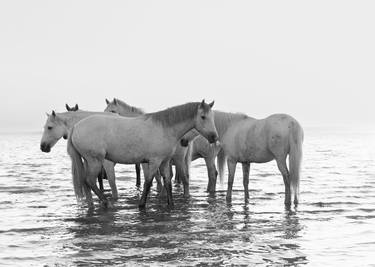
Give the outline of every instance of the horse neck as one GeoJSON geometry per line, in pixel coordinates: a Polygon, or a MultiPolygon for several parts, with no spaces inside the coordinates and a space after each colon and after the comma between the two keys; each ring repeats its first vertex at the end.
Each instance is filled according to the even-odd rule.
{"type": "Polygon", "coordinates": [[[66,124],[69,131],[71,130],[73,126],[81,120],[91,115],[98,114],[98,112],[82,111],[77,111],[73,112],[69,112],[59,113],[58,115],[65,123],[66,124]]]}
{"type": "Polygon", "coordinates": [[[232,125],[240,121],[241,120],[247,119],[251,119],[253,118],[247,116],[247,115],[239,113],[231,113],[218,111],[214,111],[214,122],[220,139],[232,125]]]}
{"type": "Polygon", "coordinates": [[[176,141],[180,140],[184,135],[194,128],[195,124],[194,120],[192,119],[187,119],[187,120],[179,122],[173,125],[167,127],[167,130],[171,135],[172,136],[176,138],[176,141]]]}

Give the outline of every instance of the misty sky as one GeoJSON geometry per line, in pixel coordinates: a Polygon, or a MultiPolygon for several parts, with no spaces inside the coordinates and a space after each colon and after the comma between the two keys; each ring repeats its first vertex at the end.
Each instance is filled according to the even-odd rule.
{"type": "Polygon", "coordinates": [[[289,113],[301,122],[303,126],[338,124],[374,124],[375,104],[375,5],[372,1],[154,1],[0,1],[0,131],[27,130],[41,130],[46,118],[45,112],[64,111],[65,103],[73,104],[78,103],[83,110],[102,110],[106,107],[104,99],[116,97],[148,111],[154,111],[190,101],[216,100],[215,108],[225,111],[243,112],[254,117],[261,118],[273,113],[289,113]]]}

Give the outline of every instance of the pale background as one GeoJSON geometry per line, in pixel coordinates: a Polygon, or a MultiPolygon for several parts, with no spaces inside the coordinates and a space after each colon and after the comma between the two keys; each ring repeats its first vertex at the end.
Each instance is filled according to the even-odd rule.
{"type": "Polygon", "coordinates": [[[226,111],[244,112],[259,119],[275,112],[290,113],[305,126],[328,125],[373,125],[375,76],[375,2],[371,1],[216,1],[0,1],[0,131],[30,131],[41,130],[45,120],[45,112],[64,111],[65,103],[73,104],[78,103],[83,110],[104,110],[105,104],[104,99],[116,97],[148,111],[154,111],[190,101],[216,100],[215,108],[226,111]]]}

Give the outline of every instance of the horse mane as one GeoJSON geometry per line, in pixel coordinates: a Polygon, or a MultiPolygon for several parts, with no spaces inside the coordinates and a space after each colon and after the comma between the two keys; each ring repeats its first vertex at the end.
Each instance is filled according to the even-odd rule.
{"type": "Polygon", "coordinates": [[[144,114],[146,113],[143,110],[143,109],[136,107],[128,105],[128,104],[121,100],[117,99],[116,98],[117,103],[127,111],[132,113],[141,114],[139,115],[144,114]]]}
{"type": "Polygon", "coordinates": [[[165,127],[171,126],[182,121],[189,119],[193,119],[197,115],[198,107],[201,104],[198,102],[192,102],[172,107],[168,108],[164,110],[152,113],[148,113],[144,115],[146,119],[152,119],[152,120],[161,124],[165,127]]]}
{"type": "Polygon", "coordinates": [[[249,116],[243,113],[234,113],[218,111],[214,110],[214,118],[215,126],[218,132],[219,136],[221,136],[228,128],[231,124],[242,120],[250,118],[249,116]]]}

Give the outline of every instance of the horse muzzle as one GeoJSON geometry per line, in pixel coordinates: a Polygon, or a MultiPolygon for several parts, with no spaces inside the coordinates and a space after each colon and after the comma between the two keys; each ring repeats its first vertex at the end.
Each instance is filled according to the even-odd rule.
{"type": "Polygon", "coordinates": [[[218,141],[218,137],[216,133],[212,133],[208,135],[208,138],[207,138],[210,144],[216,143],[218,141]]]}
{"type": "Polygon", "coordinates": [[[52,150],[51,149],[50,145],[46,144],[47,143],[42,143],[40,146],[41,151],[44,152],[48,153],[52,150]]]}
{"type": "Polygon", "coordinates": [[[187,147],[189,145],[189,141],[183,138],[180,140],[180,145],[183,147],[187,147]]]}

